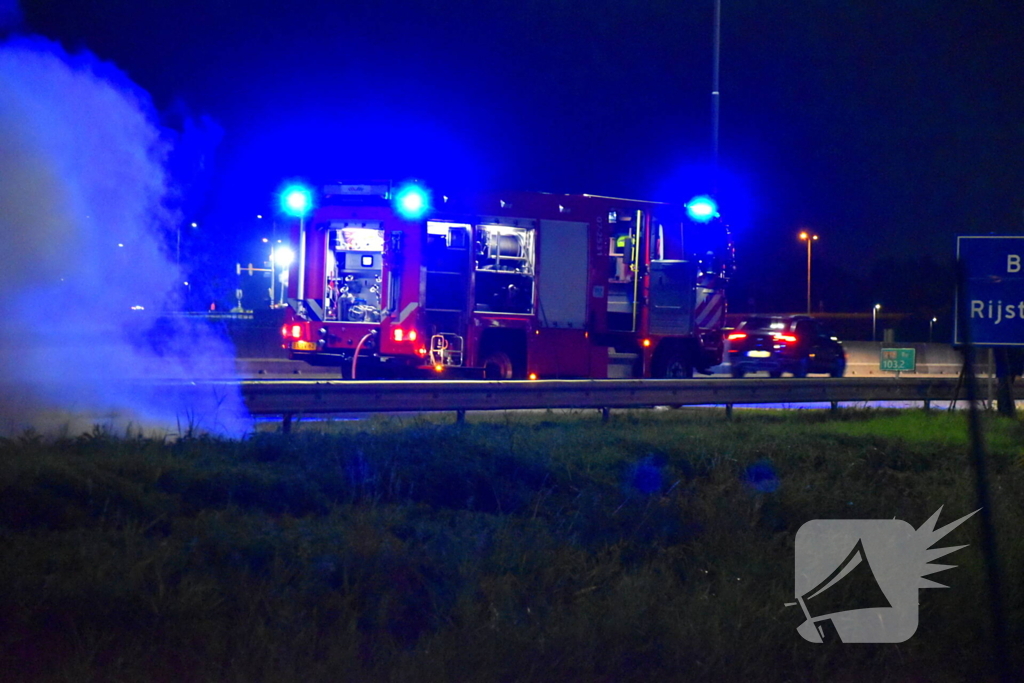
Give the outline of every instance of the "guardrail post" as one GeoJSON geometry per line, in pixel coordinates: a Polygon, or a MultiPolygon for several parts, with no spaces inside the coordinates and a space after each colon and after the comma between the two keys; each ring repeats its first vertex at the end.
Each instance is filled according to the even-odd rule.
{"type": "Polygon", "coordinates": [[[282,426],[282,433],[289,434],[291,430],[293,415],[292,413],[285,413],[282,426]]]}
{"type": "Polygon", "coordinates": [[[733,404],[727,403],[725,409],[726,419],[731,420],[733,416],[733,404]]]}
{"type": "Polygon", "coordinates": [[[456,410],[456,424],[462,425],[465,424],[465,420],[466,410],[456,410]]]}
{"type": "Polygon", "coordinates": [[[923,402],[923,408],[925,411],[929,411],[931,407],[931,400],[926,398],[923,402]]]}
{"type": "Polygon", "coordinates": [[[610,408],[605,407],[601,408],[602,418],[602,423],[608,423],[610,418],[610,408]]]}
{"type": "Polygon", "coordinates": [[[839,412],[839,403],[836,401],[831,401],[830,404],[830,412],[834,414],[839,412]]]}

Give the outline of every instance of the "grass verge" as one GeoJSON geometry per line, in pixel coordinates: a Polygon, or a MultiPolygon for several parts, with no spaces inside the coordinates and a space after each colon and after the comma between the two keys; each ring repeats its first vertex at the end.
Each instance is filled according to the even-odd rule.
{"type": "MultiPolygon", "coordinates": [[[[963,416],[943,413],[848,411],[836,417],[816,412],[739,412],[727,423],[716,410],[623,413],[604,425],[593,414],[502,416],[458,426],[425,419],[323,424],[288,435],[262,433],[244,441],[189,437],[175,442],[121,437],[101,431],[51,442],[32,434],[0,441],[0,666],[14,680],[314,681],[319,680],[474,681],[629,680],[966,680],[991,675],[984,575],[976,517],[955,531],[945,545],[971,544],[951,557],[957,568],[933,577],[951,590],[920,590],[920,625],[914,638],[900,645],[812,645],[796,635],[803,615],[793,606],[793,537],[810,519],[904,519],[917,528],[942,505],[941,525],[976,508],[963,416]]],[[[1024,509],[1021,424],[993,417],[986,425],[1011,641],[1020,642],[1024,509]]]]}

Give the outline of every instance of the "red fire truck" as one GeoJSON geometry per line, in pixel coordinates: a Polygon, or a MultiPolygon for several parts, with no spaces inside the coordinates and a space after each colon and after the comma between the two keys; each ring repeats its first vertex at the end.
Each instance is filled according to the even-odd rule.
{"type": "Polygon", "coordinates": [[[342,376],[364,379],[429,373],[436,376],[499,379],[574,378],[680,378],[722,362],[725,286],[732,267],[732,247],[727,230],[711,203],[683,206],[589,195],[565,195],[522,192],[444,196],[415,183],[399,186],[383,182],[327,184],[319,195],[316,208],[295,223],[291,239],[300,247],[290,270],[283,344],[292,359],[341,367],[342,376]]]}

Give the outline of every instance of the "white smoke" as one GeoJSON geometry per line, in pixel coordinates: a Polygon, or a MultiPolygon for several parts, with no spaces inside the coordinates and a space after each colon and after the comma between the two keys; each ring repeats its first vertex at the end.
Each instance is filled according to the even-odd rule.
{"type": "Polygon", "coordinates": [[[248,429],[248,417],[236,389],[195,389],[190,380],[234,376],[232,349],[205,325],[180,316],[156,314],[174,305],[171,295],[182,279],[163,245],[179,219],[164,205],[169,189],[163,162],[171,148],[154,122],[149,97],[116,69],[86,54],[72,56],[45,40],[19,38],[0,44],[0,393],[0,432],[60,427],[78,430],[97,422],[116,428],[165,429],[175,433],[188,428],[237,435],[248,429]],[[177,389],[153,382],[170,380],[177,389]]]}

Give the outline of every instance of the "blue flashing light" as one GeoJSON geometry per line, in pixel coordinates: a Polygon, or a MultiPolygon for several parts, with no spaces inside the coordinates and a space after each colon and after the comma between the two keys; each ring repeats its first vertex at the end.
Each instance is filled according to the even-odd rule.
{"type": "Polygon", "coordinates": [[[291,216],[300,217],[304,216],[311,210],[313,202],[312,194],[309,188],[301,185],[290,185],[281,193],[281,206],[283,211],[291,216]]]}
{"type": "Polygon", "coordinates": [[[705,223],[719,217],[718,207],[716,202],[710,197],[706,195],[701,195],[693,198],[686,205],[687,213],[690,218],[696,222],[705,223]]]}
{"type": "Polygon", "coordinates": [[[396,211],[404,218],[408,220],[415,220],[420,218],[430,210],[430,197],[427,191],[418,185],[410,184],[400,189],[395,195],[394,200],[394,206],[396,211]]]}

